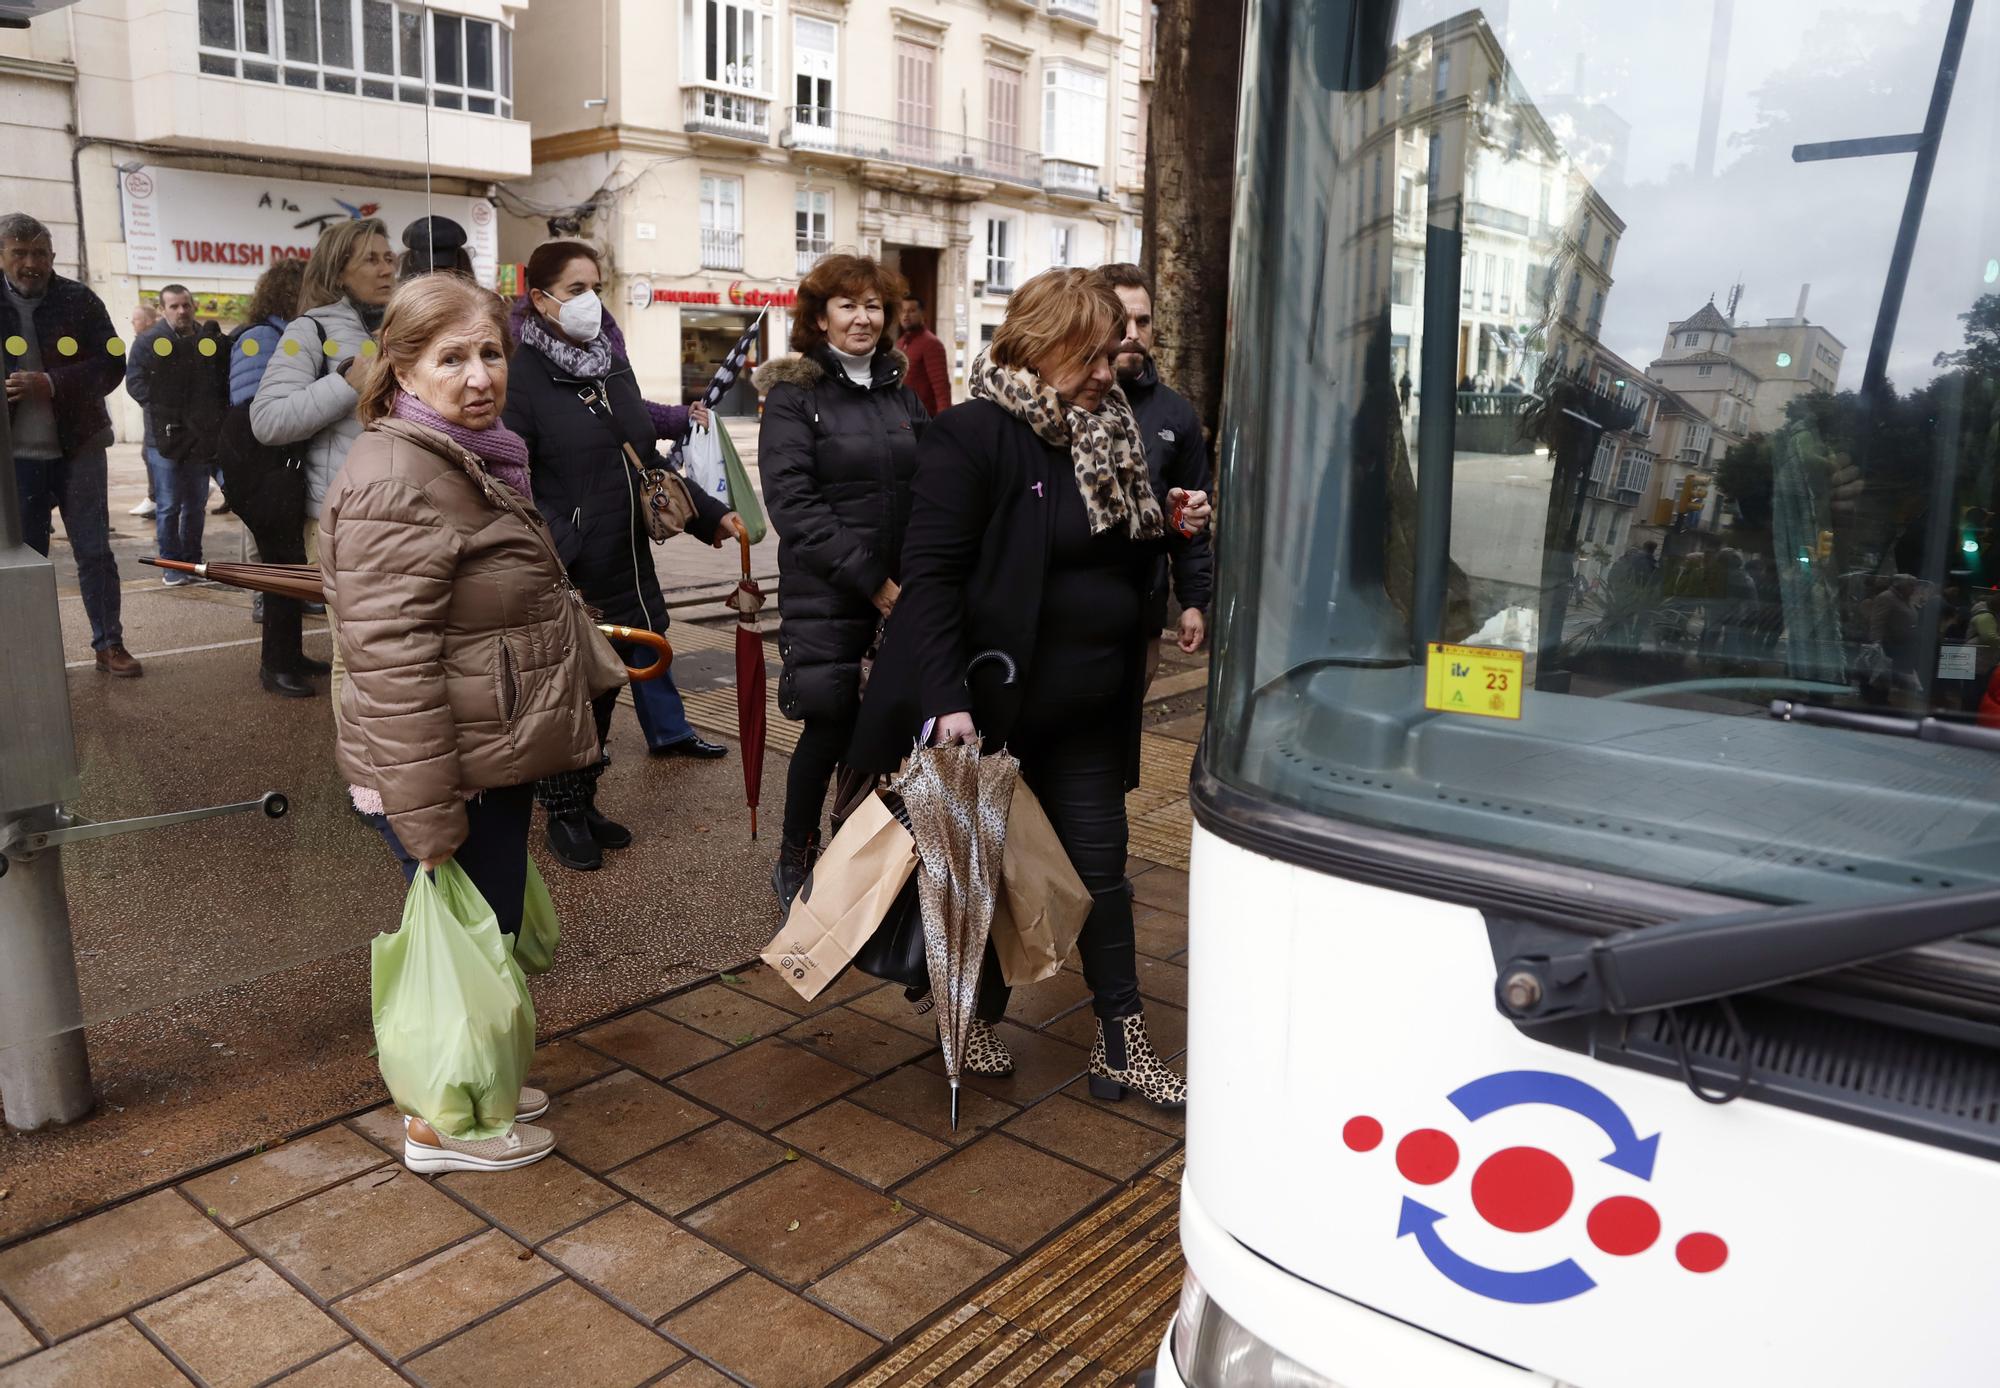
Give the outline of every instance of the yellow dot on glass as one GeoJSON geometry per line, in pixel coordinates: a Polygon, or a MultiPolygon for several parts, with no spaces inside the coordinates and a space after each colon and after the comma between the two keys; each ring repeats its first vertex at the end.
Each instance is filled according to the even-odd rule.
{"type": "Polygon", "coordinates": [[[167,337],[163,336],[155,340],[154,352],[162,358],[169,356],[173,350],[173,344],[167,337]]]}
{"type": "Polygon", "coordinates": [[[330,339],[323,344],[323,352],[326,357],[333,358],[337,356],[341,350],[340,344],[330,339]]]}
{"type": "Polygon", "coordinates": [[[56,345],[58,353],[65,357],[75,356],[79,350],[79,343],[74,337],[66,335],[59,338],[56,345]]]}
{"type": "Polygon", "coordinates": [[[261,349],[257,339],[246,337],[240,343],[241,352],[246,356],[254,357],[260,354],[261,349]]]}
{"type": "Polygon", "coordinates": [[[121,339],[115,336],[107,340],[106,347],[108,354],[116,357],[126,355],[126,343],[121,339]]]}
{"type": "Polygon", "coordinates": [[[211,338],[203,338],[198,343],[198,351],[205,357],[213,357],[217,351],[216,340],[211,338]]]}
{"type": "Polygon", "coordinates": [[[364,357],[372,357],[376,355],[379,349],[374,340],[365,340],[361,347],[360,354],[364,357]]]}
{"type": "Polygon", "coordinates": [[[17,334],[10,336],[6,339],[5,346],[8,353],[14,356],[24,356],[28,349],[28,345],[24,337],[17,334]]]}
{"type": "Polygon", "coordinates": [[[296,355],[299,350],[299,345],[297,341],[289,338],[283,341],[282,346],[283,351],[288,355],[296,355]]]}

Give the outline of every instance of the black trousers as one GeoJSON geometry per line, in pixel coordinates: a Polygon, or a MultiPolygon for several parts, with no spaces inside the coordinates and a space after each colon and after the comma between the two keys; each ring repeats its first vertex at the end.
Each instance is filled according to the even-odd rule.
{"type": "Polygon", "coordinates": [[[599,761],[589,767],[544,778],[533,784],[534,800],[551,815],[581,812],[594,801],[596,785],[604,770],[603,752],[606,745],[619,691],[615,688],[593,700],[593,713],[600,755],[599,761]]]}
{"type": "MultiPolygon", "coordinates": [[[[527,880],[528,842],[534,802],[530,786],[524,785],[486,791],[467,802],[468,836],[453,856],[494,911],[503,934],[516,935],[521,925],[527,880]]],[[[407,883],[412,880],[420,864],[407,853],[384,815],[370,818],[396,857],[407,883]]]]}
{"type": "MultiPolygon", "coordinates": [[[[261,636],[261,664],[269,672],[295,675],[303,673],[302,627],[304,606],[297,600],[266,594],[261,636]]],[[[238,512],[256,542],[260,559],[267,563],[300,564],[306,563],[302,515],[284,516],[257,510],[238,512]]]]}
{"type": "Polygon", "coordinates": [[[819,830],[828,789],[838,764],[842,761],[854,731],[854,718],[808,718],[803,723],[799,739],[788,768],[783,824],[783,838],[790,843],[802,843],[819,830]]]}
{"type": "MultiPolygon", "coordinates": [[[[1094,900],[1078,940],[1080,963],[1093,996],[1093,1013],[1108,1020],[1141,1012],[1131,890],[1126,874],[1129,834],[1125,797],[1125,735],[1120,719],[1100,706],[1067,718],[1045,713],[1015,732],[1008,745],[1021,762],[1022,780],[1038,798],[1070,860],[1094,900]]],[[[978,1016],[990,1022],[1001,1019],[1009,996],[990,945],[982,971],[978,1016]]]]}

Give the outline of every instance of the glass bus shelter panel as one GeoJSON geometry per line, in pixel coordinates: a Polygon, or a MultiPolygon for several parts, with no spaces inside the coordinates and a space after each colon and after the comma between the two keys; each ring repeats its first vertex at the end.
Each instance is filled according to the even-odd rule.
{"type": "Polygon", "coordinates": [[[2000,17],[1976,8],[1957,34],[1950,4],[1701,8],[1402,4],[1385,51],[1338,66],[1318,62],[1312,11],[1256,5],[1232,311],[1235,325],[1223,453],[1221,649],[1228,653],[1210,762],[1226,778],[1312,810],[1778,900],[1937,887],[1991,876],[1997,790],[1990,750],[1914,738],[1922,718],[1975,732],[2000,654],[2000,260],[1993,159],[2000,119],[2000,17]],[[1517,653],[1520,718],[1474,718],[1425,707],[1434,642],[1517,653]],[[1812,706],[1805,716],[1880,715],[1879,730],[1770,721],[1774,699],[1812,706]]]}

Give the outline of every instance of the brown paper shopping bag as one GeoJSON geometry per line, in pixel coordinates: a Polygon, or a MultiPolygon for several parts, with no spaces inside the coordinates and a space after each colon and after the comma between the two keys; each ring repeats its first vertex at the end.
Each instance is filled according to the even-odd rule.
{"type": "Polygon", "coordinates": [[[813,999],[848,966],[876,929],[912,873],[916,863],[913,840],[877,795],[871,795],[852,813],[818,860],[795,900],[784,925],[761,958],[780,973],[804,999],[813,999]]]}
{"type": "Polygon", "coordinates": [[[1002,889],[990,933],[1008,986],[1018,987],[1050,978],[1060,971],[1091,909],[1092,897],[1071,864],[1043,808],[1024,782],[1015,787],[1009,812],[1002,866],[1002,889]]]}

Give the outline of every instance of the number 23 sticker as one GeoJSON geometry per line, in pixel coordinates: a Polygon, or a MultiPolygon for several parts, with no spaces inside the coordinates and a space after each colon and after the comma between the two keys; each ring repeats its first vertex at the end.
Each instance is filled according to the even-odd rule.
{"type": "Polygon", "coordinates": [[[1522,716],[1523,651],[1433,643],[1428,646],[1425,705],[1430,710],[1517,720],[1522,716]]]}

